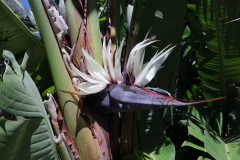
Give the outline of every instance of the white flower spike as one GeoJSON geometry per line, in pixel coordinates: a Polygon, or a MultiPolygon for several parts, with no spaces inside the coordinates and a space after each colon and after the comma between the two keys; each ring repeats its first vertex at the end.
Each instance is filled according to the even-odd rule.
{"type": "Polygon", "coordinates": [[[153,78],[157,72],[161,67],[161,66],[166,59],[172,51],[173,50],[175,46],[172,47],[165,51],[164,50],[169,47],[170,47],[170,45],[168,46],[160,52],[154,55],[154,56],[137,76],[134,83],[136,85],[142,86],[142,87],[149,83],[153,78]]]}
{"type": "MultiPolygon", "coordinates": [[[[103,42],[102,53],[103,63],[103,67],[98,64],[88,53],[86,49],[82,49],[85,59],[89,75],[80,71],[72,63],[72,67],[76,72],[81,77],[87,81],[79,84],[75,87],[81,90],[81,95],[93,94],[99,92],[105,88],[109,84],[121,84],[123,81],[123,77],[121,71],[121,61],[120,63],[122,49],[124,41],[124,38],[120,45],[117,49],[114,57],[111,56],[111,39],[106,47],[106,40],[104,36],[103,42]],[[115,65],[113,65],[114,59],[115,61],[115,65]]],[[[168,48],[172,45],[169,45],[160,52],[156,53],[152,59],[146,64],[143,63],[145,52],[146,47],[151,44],[155,42],[155,36],[147,39],[148,32],[144,40],[135,46],[130,53],[126,67],[127,73],[129,77],[131,83],[138,86],[144,86],[150,82],[160,68],[163,63],[172,51],[175,46],[168,48]]]]}

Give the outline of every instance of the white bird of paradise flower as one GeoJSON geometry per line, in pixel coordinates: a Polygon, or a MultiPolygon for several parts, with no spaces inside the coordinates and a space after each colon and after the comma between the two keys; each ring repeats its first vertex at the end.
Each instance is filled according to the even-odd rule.
{"type": "MultiPolygon", "coordinates": [[[[74,86],[80,90],[79,95],[86,95],[95,93],[99,92],[105,88],[109,84],[120,84],[124,82],[123,77],[121,70],[121,54],[124,41],[124,37],[120,45],[116,50],[115,57],[111,58],[111,40],[109,40],[107,47],[105,37],[103,40],[102,53],[103,67],[99,64],[89,55],[88,51],[83,48],[82,49],[86,64],[87,69],[89,74],[87,74],[79,70],[71,63],[72,67],[75,71],[81,77],[87,81],[74,86]],[[113,58],[115,58],[115,64],[113,67],[113,58]]],[[[132,84],[143,87],[151,81],[157,72],[161,67],[161,66],[166,59],[173,50],[175,46],[170,47],[171,44],[166,47],[161,51],[156,53],[151,60],[147,64],[143,64],[145,54],[145,50],[147,46],[155,42],[156,42],[155,37],[147,38],[149,31],[144,40],[136,45],[131,51],[126,65],[126,71],[132,84]]]]}

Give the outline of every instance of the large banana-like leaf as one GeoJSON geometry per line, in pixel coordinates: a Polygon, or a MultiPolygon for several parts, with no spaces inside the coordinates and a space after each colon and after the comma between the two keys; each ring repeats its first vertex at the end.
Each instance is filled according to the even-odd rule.
{"type": "Polygon", "coordinates": [[[54,154],[53,144],[52,146],[51,141],[51,140],[47,129],[45,120],[42,118],[37,118],[21,121],[13,121],[5,120],[4,118],[0,118],[0,149],[1,159],[22,159],[26,160],[31,159],[57,159],[54,154]]]}
{"type": "Polygon", "coordinates": [[[13,54],[17,54],[25,51],[29,53],[27,54],[31,54],[27,68],[28,73],[32,73],[37,67],[42,60],[46,60],[46,54],[43,46],[40,42],[23,23],[16,16],[4,3],[2,0],[0,0],[0,43],[0,50],[8,50],[12,52],[13,54]]]}
{"type": "Polygon", "coordinates": [[[162,159],[167,160],[171,160],[175,159],[175,149],[174,145],[169,138],[166,138],[164,137],[159,140],[155,142],[147,149],[143,151],[136,151],[133,153],[127,155],[123,157],[123,160],[141,159],[148,160],[157,159],[155,160],[162,159]]]}
{"type": "Polygon", "coordinates": [[[8,59],[12,62],[12,67],[6,64],[6,69],[3,76],[3,81],[0,81],[0,110],[4,111],[11,114],[18,116],[23,116],[27,118],[33,118],[23,121],[9,121],[2,119],[0,121],[0,151],[1,159],[58,159],[56,148],[54,144],[53,133],[51,126],[40,95],[37,88],[28,73],[25,69],[28,56],[26,53],[22,65],[20,66],[15,59],[14,55],[8,51],[4,51],[3,57],[8,59]]]}
{"type": "MultiPolygon", "coordinates": [[[[201,80],[203,84],[203,94],[207,100],[207,98],[222,96],[227,96],[230,94],[234,95],[234,92],[228,93],[228,89],[230,85],[235,85],[239,83],[240,77],[240,58],[239,54],[240,50],[240,29],[240,21],[229,23],[225,23],[240,17],[239,11],[240,7],[240,1],[224,1],[222,2],[218,0],[197,0],[196,4],[192,4],[188,7],[190,12],[198,14],[199,19],[199,23],[202,30],[204,36],[203,36],[202,40],[205,40],[205,44],[202,48],[198,49],[196,56],[197,58],[198,70],[201,80]]],[[[217,101],[217,108],[220,108],[219,103],[223,108],[223,112],[225,109],[224,99],[221,104],[217,101]]]]}
{"type": "MultiPolygon", "coordinates": [[[[185,16],[187,7],[187,0],[181,1],[176,1],[170,0],[166,1],[162,0],[150,0],[152,1],[147,1],[142,15],[142,19],[139,27],[139,31],[138,40],[145,38],[144,32],[145,34],[152,27],[151,35],[157,35],[157,39],[161,41],[151,44],[146,50],[145,61],[149,61],[151,57],[155,54],[157,50],[161,50],[166,46],[171,43],[178,44],[180,43],[183,31],[184,21],[185,16]]],[[[141,148],[143,149],[164,134],[164,126],[161,119],[162,115],[157,109],[152,111],[144,111],[140,112],[140,127],[139,125],[140,133],[140,140],[141,148]]],[[[154,87],[159,87],[168,91],[174,95],[175,85],[175,78],[177,71],[178,67],[179,55],[179,49],[180,45],[178,45],[170,55],[164,63],[164,68],[159,71],[155,77],[149,84],[149,86],[154,87]]]]}
{"type": "Polygon", "coordinates": [[[189,116],[190,114],[190,118],[188,121],[188,128],[189,134],[195,137],[204,143],[204,146],[199,146],[194,144],[190,142],[185,141],[182,146],[189,146],[202,151],[205,152],[209,153],[213,158],[223,160],[233,160],[238,159],[240,151],[240,145],[239,138],[240,140],[239,132],[236,132],[232,134],[232,136],[224,140],[220,137],[218,135],[208,124],[202,115],[193,107],[190,111],[189,116]]]}
{"type": "MultiPolygon", "coordinates": [[[[25,51],[30,55],[29,61],[27,65],[27,70],[31,75],[31,77],[36,81],[40,82],[36,85],[41,88],[41,93],[42,92],[52,85],[51,79],[51,75],[49,71],[49,68],[46,53],[42,44],[32,33],[21,21],[4,3],[2,0],[0,0],[0,52],[3,50],[7,50],[11,51],[14,55],[16,55],[18,62],[22,61],[23,56],[22,56],[25,51]],[[45,77],[46,77],[44,82],[39,81],[45,77]]],[[[3,58],[1,57],[0,57],[1,60],[3,58]]]]}

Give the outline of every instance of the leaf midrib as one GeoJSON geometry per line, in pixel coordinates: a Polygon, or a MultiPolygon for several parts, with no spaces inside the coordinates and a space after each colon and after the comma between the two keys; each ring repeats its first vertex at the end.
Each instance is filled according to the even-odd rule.
{"type": "MultiPolygon", "coordinates": [[[[216,0],[213,0],[214,10],[215,19],[216,23],[217,40],[218,44],[219,60],[220,67],[220,71],[221,87],[221,96],[224,97],[226,96],[225,84],[225,80],[224,67],[223,55],[222,46],[222,36],[221,31],[220,20],[219,16],[220,18],[218,7],[216,0]]],[[[222,106],[224,106],[225,100],[222,100],[222,106]]]]}

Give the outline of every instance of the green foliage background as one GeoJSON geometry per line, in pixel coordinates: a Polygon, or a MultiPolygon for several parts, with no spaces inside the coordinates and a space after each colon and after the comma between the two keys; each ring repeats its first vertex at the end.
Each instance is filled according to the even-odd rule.
{"type": "MultiPolygon", "coordinates": [[[[162,88],[170,92],[172,96],[178,99],[189,100],[197,100],[214,98],[219,97],[227,97],[226,99],[193,106],[182,107],[173,109],[173,125],[171,125],[171,109],[143,111],[138,113],[139,137],[139,150],[125,156],[123,159],[176,159],[180,160],[205,159],[238,159],[240,151],[239,141],[240,123],[239,96],[240,74],[240,21],[231,21],[240,17],[240,2],[237,0],[226,1],[218,0],[186,0],[182,1],[168,0],[138,0],[135,12],[134,31],[134,44],[140,42],[151,27],[150,35],[156,35],[160,41],[149,46],[146,51],[145,62],[149,61],[155,52],[163,48],[170,43],[177,44],[173,52],[164,63],[164,68],[160,70],[149,86],[162,88]]],[[[35,82],[43,98],[50,87],[54,91],[53,83],[46,60],[45,52],[41,43],[30,34],[29,30],[6,10],[0,10],[1,14],[8,16],[6,19],[0,17],[0,22],[10,22],[7,30],[3,24],[4,23],[0,23],[0,48],[7,50],[11,50],[21,63],[24,50],[36,55],[31,57],[30,64],[28,70],[35,82]],[[22,39],[26,39],[24,45],[20,45],[18,38],[22,39]],[[19,47],[10,47],[14,44],[18,44],[19,47]],[[41,52],[41,58],[40,55],[36,52],[41,52]]],[[[119,39],[125,36],[127,41],[130,31],[131,16],[133,11],[134,1],[128,0],[121,0],[118,5],[121,7],[119,14],[119,25],[116,32],[119,39]]],[[[97,2],[98,15],[101,33],[104,33],[107,16],[107,3],[103,0],[97,2]]],[[[20,11],[14,11],[21,15],[20,11]]]]}

